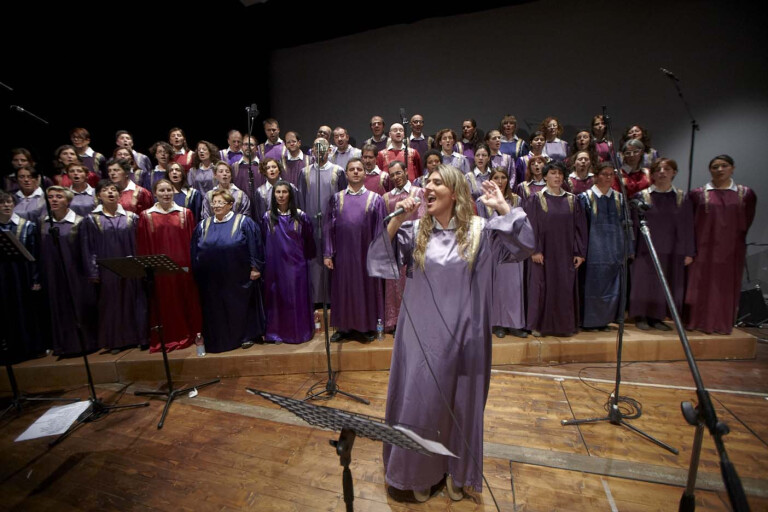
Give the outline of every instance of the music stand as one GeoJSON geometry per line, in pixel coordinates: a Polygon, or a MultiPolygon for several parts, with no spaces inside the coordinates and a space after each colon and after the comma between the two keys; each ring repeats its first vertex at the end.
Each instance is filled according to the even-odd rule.
{"type": "Polygon", "coordinates": [[[158,300],[152,301],[155,289],[155,273],[172,274],[186,271],[165,255],[149,255],[147,256],[131,256],[123,258],[116,258],[97,260],[98,264],[125,278],[145,278],[147,285],[147,299],[154,307],[158,324],[150,328],[157,331],[162,351],[164,367],[167,381],[167,391],[140,391],[134,392],[134,396],[166,396],[166,403],[157,428],[162,429],[170,407],[175,398],[196,389],[220,382],[219,378],[201,384],[180,389],[175,389],[171,375],[165,342],[164,341],[162,320],[158,300]]]}
{"type": "MultiPolygon", "coordinates": [[[[15,409],[18,415],[21,411],[24,403],[42,401],[59,401],[78,402],[80,398],[61,398],[28,396],[19,391],[8,349],[8,340],[4,334],[9,331],[5,328],[0,338],[4,363],[12,391],[13,397],[9,406],[0,413],[0,420],[10,411],[15,409]]],[[[0,231],[0,263],[33,263],[35,259],[11,231],[0,231]]],[[[6,326],[10,320],[6,316],[8,310],[4,303],[6,295],[16,287],[11,283],[4,283],[3,290],[0,294],[0,308],[3,318],[2,325],[6,326]]]]}
{"type": "MultiPolygon", "coordinates": [[[[383,419],[324,406],[316,405],[303,401],[250,388],[246,388],[247,392],[260,396],[286,409],[311,425],[341,432],[338,440],[329,440],[330,445],[335,447],[340,459],[340,463],[344,468],[342,477],[344,498],[347,512],[353,511],[353,503],[354,497],[352,476],[349,467],[351,460],[351,452],[356,436],[359,435],[375,441],[380,441],[429,456],[436,452],[418,440],[408,436],[405,432],[385,423],[383,419]]],[[[443,445],[430,441],[429,444],[450,453],[443,445]]]]}

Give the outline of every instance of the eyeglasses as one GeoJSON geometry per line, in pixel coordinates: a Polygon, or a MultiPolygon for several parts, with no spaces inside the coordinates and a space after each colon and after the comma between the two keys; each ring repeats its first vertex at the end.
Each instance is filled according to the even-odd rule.
{"type": "Polygon", "coordinates": [[[641,154],[642,152],[639,150],[632,150],[628,151],[624,151],[623,154],[625,156],[636,156],[641,154]]]}
{"type": "Polygon", "coordinates": [[[231,204],[231,203],[223,201],[214,201],[210,204],[215,207],[220,206],[225,206],[231,204]]]}

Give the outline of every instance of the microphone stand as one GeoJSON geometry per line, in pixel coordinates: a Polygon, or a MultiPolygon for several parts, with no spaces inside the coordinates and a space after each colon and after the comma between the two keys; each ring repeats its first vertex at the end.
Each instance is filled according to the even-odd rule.
{"type": "MultiPolygon", "coordinates": [[[[625,316],[628,274],[628,266],[629,244],[634,241],[632,223],[628,208],[629,201],[626,188],[620,168],[618,168],[614,144],[611,153],[614,169],[624,197],[623,205],[624,223],[624,248],[619,291],[620,295],[617,346],[615,387],[610,396],[608,404],[608,415],[604,417],[562,420],[561,425],[579,425],[607,421],[615,425],[622,425],[647,439],[657,445],[675,454],[679,453],[677,449],[668,445],[633,426],[625,421],[625,416],[619,408],[619,403],[627,400],[619,394],[621,379],[621,361],[623,346],[623,338],[625,327],[625,316]]],[[[603,116],[606,123],[606,131],[609,139],[613,144],[610,119],[605,106],[603,106],[603,116]]],[[[640,410],[637,414],[634,418],[640,417],[640,410]]]]}
{"type": "Polygon", "coordinates": [[[695,510],[695,486],[702,444],[704,428],[708,429],[712,437],[720,459],[721,473],[733,510],[739,512],[749,510],[743,487],[734,466],[728,457],[723,441],[723,436],[729,433],[729,426],[718,419],[708,392],[704,386],[697,364],[693,356],[688,339],[654,246],[644,212],[641,208],[636,208],[640,221],[640,231],[648,247],[658,278],[662,285],[669,310],[674,321],[695,385],[699,404],[694,407],[691,402],[681,402],[681,411],[686,421],[691,425],[696,427],[688,473],[687,485],[679,503],[679,511],[684,512],[691,512],[695,510]]]}
{"type": "MultiPolygon", "coordinates": [[[[369,401],[363,398],[341,390],[336,381],[339,372],[333,372],[331,358],[327,292],[327,282],[328,270],[323,262],[321,269],[321,297],[322,301],[325,344],[328,377],[324,389],[317,392],[312,392],[320,383],[314,384],[309,390],[306,397],[302,401],[318,399],[324,399],[328,400],[334,398],[337,393],[365,404],[370,405],[369,401]]],[[[324,248],[323,211],[321,201],[321,166],[328,162],[327,155],[328,150],[320,144],[315,144],[315,151],[316,155],[317,197],[318,212],[315,216],[319,233],[320,246],[318,250],[322,259],[324,248]]]]}
{"type": "Polygon", "coordinates": [[[404,153],[404,167],[406,176],[408,176],[409,154],[409,140],[408,127],[410,123],[406,115],[405,108],[400,108],[400,113],[401,123],[404,128],[404,139],[403,143],[404,153]]]}
{"type": "Polygon", "coordinates": [[[690,106],[684,96],[678,79],[674,74],[662,68],[661,71],[672,80],[673,85],[674,85],[678,95],[683,103],[690,119],[691,123],[691,141],[690,145],[687,193],[691,190],[693,166],[694,150],[694,146],[696,133],[700,128],[692,113],[690,106]]]}
{"type": "MultiPolygon", "coordinates": [[[[250,192],[249,197],[251,204],[251,211],[253,219],[258,223],[260,219],[256,218],[258,213],[256,207],[256,192],[254,184],[253,164],[253,160],[255,153],[255,144],[250,146],[249,155],[248,171],[250,192]]],[[[258,115],[258,110],[256,104],[246,107],[247,115],[247,124],[249,140],[253,143],[254,139],[252,133],[254,120],[258,115]]]]}

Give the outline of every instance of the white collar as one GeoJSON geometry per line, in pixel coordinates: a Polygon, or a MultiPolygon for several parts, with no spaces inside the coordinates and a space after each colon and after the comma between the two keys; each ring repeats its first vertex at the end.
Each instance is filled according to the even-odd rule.
{"type": "Polygon", "coordinates": [[[345,191],[346,194],[356,196],[360,196],[366,193],[368,191],[367,190],[364,185],[356,192],[352,191],[352,189],[348,186],[345,191]]]}
{"type": "Polygon", "coordinates": [[[387,143],[386,150],[404,151],[405,146],[401,141],[401,147],[398,149],[394,147],[393,142],[390,138],[387,143]]]}
{"type": "Polygon", "coordinates": [[[598,185],[594,185],[591,187],[591,191],[599,198],[603,197],[604,195],[609,198],[613,196],[612,195],[614,191],[612,188],[609,188],[608,192],[605,194],[602,193],[597,186],[598,185]]]}
{"type": "MultiPolygon", "coordinates": [[[[240,190],[239,188],[232,183],[230,183],[230,187],[226,190],[232,194],[234,194],[234,192],[239,192],[240,190]]],[[[216,185],[212,190],[221,190],[221,189],[220,185],[216,185]]]]}
{"type": "Polygon", "coordinates": [[[237,151],[232,150],[229,146],[226,151],[226,154],[229,155],[230,153],[235,154],[243,154],[245,153],[241,150],[237,151]]]}
{"type": "Polygon", "coordinates": [[[654,192],[663,193],[676,192],[676,189],[673,184],[671,186],[669,190],[663,191],[659,190],[654,184],[649,187],[649,192],[653,193],[654,192]]]}
{"type": "Polygon", "coordinates": [[[419,136],[418,137],[413,135],[413,133],[409,136],[409,140],[424,140],[425,138],[423,134],[419,136]]]}
{"type": "Polygon", "coordinates": [[[278,139],[276,143],[271,143],[267,138],[267,141],[265,143],[265,147],[268,145],[272,147],[278,146],[279,145],[284,144],[284,142],[279,136],[278,139]]]}
{"type": "Polygon", "coordinates": [[[412,186],[411,182],[410,182],[406,180],[406,181],[405,185],[401,188],[393,188],[391,192],[392,195],[398,195],[403,193],[404,192],[411,194],[410,193],[412,186]]]}
{"type": "Polygon", "coordinates": [[[545,179],[544,181],[543,179],[539,181],[535,181],[531,180],[532,181],[528,183],[530,184],[537,185],[546,185],[545,179]]]}
{"type": "Polygon", "coordinates": [[[456,221],[455,217],[452,217],[449,222],[448,226],[447,227],[443,227],[439,221],[435,218],[433,218],[434,222],[433,224],[435,229],[439,231],[448,230],[455,230],[456,228],[456,221]]]}
{"type": "Polygon", "coordinates": [[[170,214],[176,212],[181,212],[185,209],[178,205],[174,202],[169,210],[163,210],[161,206],[160,206],[158,202],[146,211],[150,213],[170,214]]]}
{"type": "Polygon", "coordinates": [[[563,141],[562,140],[556,137],[553,141],[549,142],[545,142],[545,144],[555,143],[559,143],[563,141]]]}
{"type": "Polygon", "coordinates": [[[156,165],[153,170],[152,172],[163,172],[167,173],[167,169],[161,169],[160,170],[159,165],[156,165]]]}
{"type": "Polygon", "coordinates": [[[14,212],[13,212],[9,220],[12,223],[18,225],[20,222],[21,221],[21,217],[17,214],[14,212]]]}
{"type": "MultiPolygon", "coordinates": [[[[77,215],[73,210],[69,209],[66,214],[62,220],[58,221],[54,218],[52,222],[57,223],[65,222],[74,224],[75,221],[77,217],[77,215]]],[[[51,217],[47,216],[46,215],[45,221],[46,221],[51,217]]]]}
{"type": "Polygon", "coordinates": [[[127,214],[125,210],[122,205],[118,202],[115,215],[112,215],[103,209],[103,205],[99,204],[91,213],[102,213],[108,217],[126,216],[127,214]]]}
{"type": "Polygon", "coordinates": [[[366,175],[368,176],[375,175],[379,175],[382,171],[379,169],[377,165],[376,165],[373,170],[369,171],[371,172],[366,171],[366,175]]]}
{"type": "Polygon", "coordinates": [[[136,190],[136,184],[132,181],[129,178],[128,183],[124,189],[125,190],[132,191],[136,190]]]}
{"type": "Polygon", "coordinates": [[[558,197],[562,196],[566,194],[565,190],[561,187],[560,194],[555,194],[550,190],[548,186],[546,186],[543,190],[549,195],[556,197],[558,197]]]}
{"type": "Polygon", "coordinates": [[[182,147],[179,151],[174,150],[174,154],[177,155],[184,155],[186,154],[186,150],[182,147]]]}
{"type": "Polygon", "coordinates": [[[214,214],[213,219],[213,223],[225,223],[232,219],[235,215],[233,211],[230,210],[224,217],[221,221],[217,220],[214,214]]]}
{"type": "Polygon", "coordinates": [[[514,135],[513,135],[512,139],[508,139],[503,135],[501,135],[501,141],[504,142],[515,142],[520,139],[519,138],[516,134],[514,135]]]}
{"type": "Polygon", "coordinates": [[[26,197],[20,189],[16,193],[17,197],[22,198],[20,199],[29,198],[42,197],[43,195],[43,191],[41,187],[38,187],[33,193],[26,197]]]}
{"type": "Polygon", "coordinates": [[[94,153],[95,153],[93,149],[90,146],[85,150],[84,155],[88,157],[93,157],[94,153]]]}
{"type": "MultiPolygon", "coordinates": [[[[730,184],[730,186],[725,189],[718,189],[721,190],[725,190],[738,191],[738,189],[733,179],[731,179],[730,184]]],[[[719,190],[713,186],[712,182],[708,182],[705,186],[705,190],[719,190]]]]}
{"type": "Polygon", "coordinates": [[[482,173],[476,166],[473,172],[475,176],[485,176],[490,174],[490,169],[489,169],[484,173],[482,173]]]}
{"type": "Polygon", "coordinates": [[[387,134],[385,133],[381,135],[381,137],[377,140],[372,134],[372,137],[368,140],[378,143],[382,141],[387,139],[387,134]]]}
{"type": "MultiPolygon", "coordinates": [[[[318,168],[321,170],[327,170],[332,168],[335,164],[333,164],[329,161],[326,161],[326,163],[318,168]]],[[[313,165],[317,166],[317,162],[313,165]]]]}
{"type": "Polygon", "coordinates": [[[291,161],[302,160],[304,159],[304,155],[302,150],[299,150],[298,155],[295,157],[291,156],[290,152],[287,152],[287,160],[291,161]]]}
{"type": "Polygon", "coordinates": [[[86,194],[92,196],[94,195],[95,191],[95,190],[91,185],[86,182],[86,188],[83,192],[79,192],[75,191],[73,187],[70,187],[70,190],[74,193],[72,194],[79,195],[86,194]]]}
{"type": "MultiPolygon", "coordinates": [[[[581,179],[583,178],[579,178],[575,171],[573,172],[571,172],[568,177],[571,178],[577,179],[581,179]]],[[[588,173],[585,179],[587,179],[594,176],[594,174],[588,172],[588,173]]]]}
{"type": "Polygon", "coordinates": [[[338,148],[338,145],[336,148],[334,152],[338,154],[346,154],[353,151],[355,148],[352,146],[348,144],[347,148],[343,151],[338,148]]]}
{"type": "Polygon", "coordinates": [[[460,153],[454,151],[451,156],[455,158],[456,157],[463,157],[461,158],[465,157],[460,153]]]}

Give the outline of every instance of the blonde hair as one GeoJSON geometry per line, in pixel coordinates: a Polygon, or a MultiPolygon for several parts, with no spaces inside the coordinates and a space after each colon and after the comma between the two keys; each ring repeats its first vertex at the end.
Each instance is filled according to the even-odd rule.
{"type": "MultiPolygon", "coordinates": [[[[452,215],[455,219],[456,227],[456,237],[459,255],[462,260],[469,261],[470,243],[468,233],[474,214],[469,186],[462,172],[453,166],[441,164],[430,175],[438,173],[444,183],[455,195],[455,201],[453,207],[452,215]]],[[[434,218],[427,213],[419,222],[419,228],[417,233],[413,258],[417,267],[424,270],[425,256],[426,250],[434,225],[434,218]]]]}

